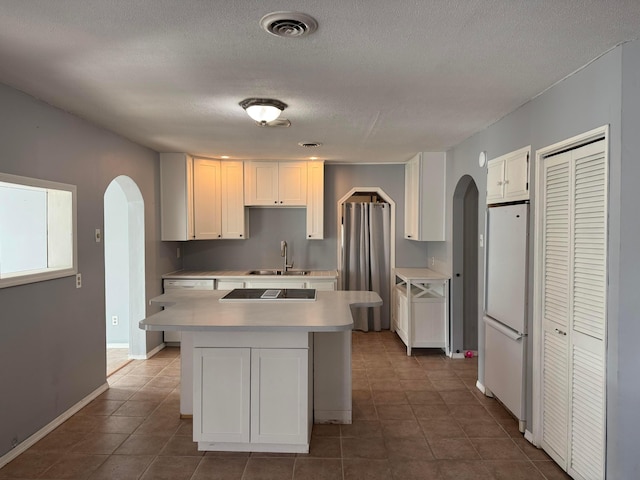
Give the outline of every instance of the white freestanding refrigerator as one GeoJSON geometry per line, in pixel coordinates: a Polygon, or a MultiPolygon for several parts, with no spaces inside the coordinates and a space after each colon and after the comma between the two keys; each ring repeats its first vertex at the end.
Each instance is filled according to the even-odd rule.
{"type": "Polygon", "coordinates": [[[529,203],[518,203],[514,204],[490,206],[487,212],[487,238],[485,272],[485,309],[484,313],[485,331],[485,372],[484,385],[487,390],[501,401],[518,419],[520,432],[525,430],[525,377],[527,318],[527,285],[528,219],[529,203]]]}

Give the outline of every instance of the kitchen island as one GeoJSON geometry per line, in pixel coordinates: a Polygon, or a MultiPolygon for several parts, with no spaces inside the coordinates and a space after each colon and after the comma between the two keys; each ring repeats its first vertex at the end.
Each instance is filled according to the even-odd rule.
{"type": "MultiPolygon", "coordinates": [[[[337,335],[350,337],[352,325],[351,307],[382,305],[382,300],[375,292],[316,291],[316,301],[250,300],[239,302],[219,302],[228,291],[173,291],[151,300],[166,309],[140,321],[140,328],[148,330],[174,330],[183,332],[182,348],[192,349],[192,365],[184,365],[183,370],[192,368],[193,381],[181,381],[181,395],[193,399],[194,438],[200,450],[283,452],[303,453],[308,452],[315,397],[319,395],[331,396],[332,392],[318,392],[314,385],[314,335],[337,335]]],[[[348,415],[342,419],[350,424],[351,412],[351,375],[349,362],[332,373],[334,380],[344,387],[340,390],[342,408],[348,408],[348,415]]]]}

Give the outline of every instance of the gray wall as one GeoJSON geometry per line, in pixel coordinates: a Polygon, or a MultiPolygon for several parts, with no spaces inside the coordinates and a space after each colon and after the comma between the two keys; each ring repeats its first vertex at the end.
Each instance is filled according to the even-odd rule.
{"type": "Polygon", "coordinates": [[[396,203],[396,266],[427,266],[426,243],[408,241],[403,239],[404,211],[404,165],[349,165],[327,164],[325,168],[325,240],[306,240],[306,210],[299,208],[249,208],[250,238],[246,240],[191,241],[184,244],[184,269],[213,269],[230,270],[264,268],[281,268],[280,241],[286,240],[289,247],[289,256],[295,263],[294,268],[333,269],[337,268],[337,201],[356,186],[381,187],[396,203]]]}
{"type": "MultiPolygon", "coordinates": [[[[94,229],[103,227],[103,195],[110,181],[120,174],[129,175],[138,185],[145,200],[146,272],[146,294],[148,299],[161,292],[160,274],[179,268],[175,260],[175,244],[162,244],[159,240],[159,168],[157,153],[142,147],[6,86],[0,85],[0,172],[32,177],[77,185],[78,205],[78,264],[83,280],[82,289],[76,289],[74,277],[70,277],[8,288],[0,289],[0,382],[3,392],[0,396],[0,456],[10,450],[14,439],[20,442],[53,420],[105,382],[105,313],[103,244],[94,242],[94,229]]],[[[162,341],[159,333],[148,335],[147,347],[151,349],[162,341]]]]}
{"type": "Polygon", "coordinates": [[[610,192],[610,202],[619,205],[619,210],[610,213],[610,230],[619,229],[618,235],[611,234],[609,241],[609,262],[619,268],[611,268],[609,274],[609,315],[617,320],[617,324],[610,325],[609,331],[608,400],[609,427],[607,431],[610,448],[608,478],[640,478],[640,461],[637,443],[640,421],[638,406],[640,402],[640,355],[637,350],[640,337],[640,296],[637,291],[640,284],[640,222],[638,215],[640,167],[640,42],[636,41],[622,46],[622,118],[620,162],[611,181],[612,189],[619,184],[619,190],[610,192]]]}
{"type": "MultiPolygon", "coordinates": [[[[458,180],[466,173],[473,177],[480,191],[479,225],[481,233],[485,226],[483,205],[486,200],[486,169],[480,169],[477,162],[479,152],[485,150],[491,159],[527,145],[532,145],[532,153],[539,149],[606,124],[610,125],[609,160],[610,164],[608,334],[607,372],[608,377],[607,478],[638,478],[640,465],[635,442],[640,420],[632,405],[637,405],[640,400],[638,376],[639,366],[636,341],[640,336],[637,315],[640,305],[635,287],[640,283],[640,257],[637,248],[640,238],[639,223],[633,211],[637,206],[639,192],[635,184],[640,175],[637,153],[640,149],[637,132],[640,127],[640,77],[640,46],[636,42],[615,49],[486,129],[453,148],[449,153],[447,189],[447,226],[451,226],[452,197],[458,180]],[[620,223],[621,211],[634,220],[620,223]]],[[[428,255],[434,255],[451,270],[451,229],[446,244],[429,244],[428,255]]],[[[532,361],[531,336],[529,336],[527,374],[527,399],[531,398],[532,361]]],[[[533,234],[530,239],[529,299],[533,297],[533,234]]],[[[484,330],[481,320],[482,292],[479,301],[479,351],[482,359],[484,330]]],[[[535,200],[535,169],[532,163],[530,187],[532,204],[535,200]]],[[[481,293],[484,287],[484,272],[481,264],[479,278],[481,293]]],[[[532,304],[529,304],[529,332],[532,327],[532,304]]],[[[526,411],[528,423],[532,418],[531,401],[526,411]]],[[[479,378],[484,380],[482,361],[479,367],[479,378]]],[[[484,255],[483,249],[479,249],[481,259],[484,255]]]]}

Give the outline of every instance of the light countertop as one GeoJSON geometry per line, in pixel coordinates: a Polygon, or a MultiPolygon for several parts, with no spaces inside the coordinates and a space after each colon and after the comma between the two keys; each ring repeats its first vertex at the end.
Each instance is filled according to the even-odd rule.
{"type": "MultiPolygon", "coordinates": [[[[271,279],[276,278],[282,280],[289,279],[312,278],[337,278],[337,270],[314,270],[308,269],[310,274],[302,275],[289,274],[285,276],[279,275],[249,275],[248,272],[252,270],[220,271],[192,270],[181,270],[172,272],[162,275],[162,279],[216,279],[220,278],[229,279],[240,278],[245,279],[249,278],[254,279],[271,279]]],[[[259,270],[262,268],[257,268],[254,270],[259,270]]],[[[298,269],[292,269],[294,272],[298,269]]]]}
{"type": "Polygon", "coordinates": [[[206,331],[304,331],[314,332],[351,330],[353,322],[350,306],[382,306],[382,300],[377,293],[365,291],[316,291],[317,297],[315,301],[252,300],[244,302],[222,302],[218,300],[228,292],[216,290],[204,291],[190,291],[179,290],[153,298],[150,302],[167,308],[148,317],[138,323],[143,330],[206,331]]]}
{"type": "Polygon", "coordinates": [[[394,274],[400,278],[405,281],[417,281],[440,280],[447,280],[451,278],[450,275],[445,274],[426,268],[394,268],[394,274]]]}

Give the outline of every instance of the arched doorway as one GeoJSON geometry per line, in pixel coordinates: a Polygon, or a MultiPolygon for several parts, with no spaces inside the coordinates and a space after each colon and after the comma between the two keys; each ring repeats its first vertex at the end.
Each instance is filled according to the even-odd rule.
{"type": "MultiPolygon", "coordinates": [[[[126,356],[122,360],[121,365],[134,358],[146,358],[146,333],[137,327],[138,323],[145,315],[145,261],[144,238],[144,202],[138,186],[129,176],[119,176],[110,183],[104,194],[104,238],[105,260],[105,300],[107,349],[125,349],[126,356]]],[[[119,366],[108,360],[108,370],[114,371],[119,366]]]]}
{"type": "Polygon", "coordinates": [[[466,174],[459,181],[454,192],[453,205],[453,275],[451,290],[452,301],[451,306],[452,329],[451,334],[451,350],[453,355],[460,355],[467,350],[478,351],[478,345],[478,237],[478,189],[472,177],[466,174]]]}
{"type": "MultiPolygon", "coordinates": [[[[395,211],[396,205],[394,200],[381,187],[354,187],[341,198],[337,201],[337,214],[338,224],[337,229],[339,238],[337,243],[338,251],[337,255],[338,275],[338,284],[340,289],[344,289],[346,270],[344,251],[345,244],[343,218],[344,207],[346,203],[353,202],[382,202],[388,204],[390,209],[389,222],[389,242],[383,247],[387,250],[387,257],[389,262],[387,276],[389,281],[384,283],[383,291],[378,292],[383,300],[383,307],[387,312],[385,316],[388,319],[389,323],[383,322],[383,329],[389,329],[390,325],[390,308],[391,289],[395,283],[395,277],[393,273],[395,266],[395,211]]],[[[355,317],[359,316],[356,309],[355,317]]]]}

